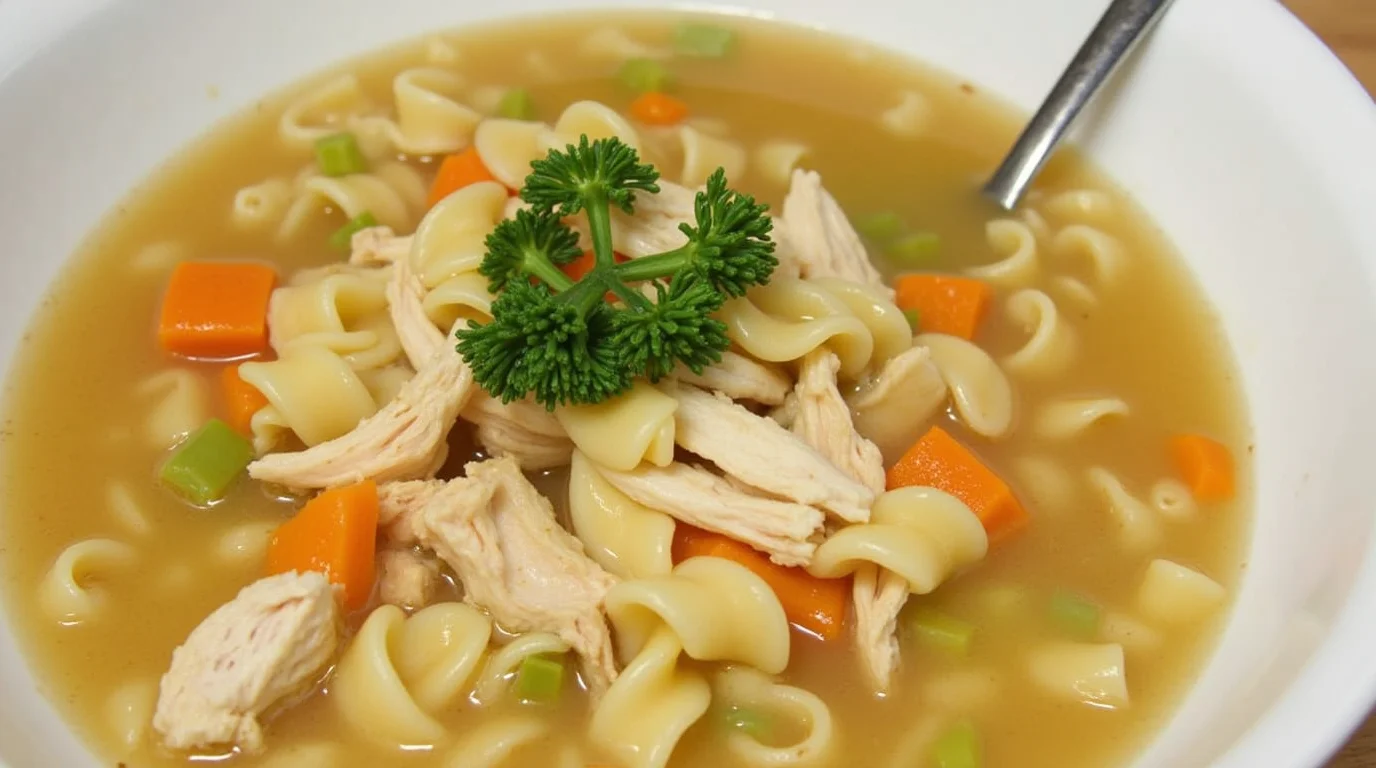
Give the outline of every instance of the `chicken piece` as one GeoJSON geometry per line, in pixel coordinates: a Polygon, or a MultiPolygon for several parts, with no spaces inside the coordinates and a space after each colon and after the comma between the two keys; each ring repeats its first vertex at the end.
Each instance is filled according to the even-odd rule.
{"type": "Polygon", "coordinates": [[[822,509],[847,522],[866,522],[876,495],[874,491],[846,475],[819,452],[770,418],[755,414],[722,395],[710,394],[687,385],[668,389],[680,404],[675,413],[676,442],[685,449],[714,463],[723,471],[773,496],[822,509]]]}
{"type": "Polygon", "coordinates": [[[389,305],[389,313],[403,349],[413,368],[419,369],[445,345],[445,336],[432,322],[423,308],[424,286],[412,270],[409,257],[394,261],[392,277],[386,288],[386,295],[389,305]]]}
{"type": "Polygon", "coordinates": [[[447,455],[447,435],[475,389],[471,369],[454,349],[446,346],[441,348],[415,376],[405,383],[395,398],[378,412],[362,421],[349,433],[299,452],[269,454],[249,465],[249,475],[256,479],[297,489],[325,488],[348,484],[370,478],[380,483],[391,480],[420,478],[434,475],[447,455]]]}
{"type": "Polygon", "coordinates": [[[826,348],[816,348],[804,357],[795,391],[796,398],[791,423],[791,431],[827,458],[835,466],[879,495],[885,490],[885,468],[882,454],[876,445],[856,432],[849,409],[838,389],[837,377],[840,365],[838,356],[826,348]]]}
{"type": "Polygon", "coordinates": [[[567,465],[571,460],[573,444],[554,415],[542,406],[528,398],[504,404],[479,390],[463,412],[462,417],[476,425],[476,438],[494,456],[514,456],[523,470],[531,471],[567,465]]]}
{"type": "Polygon", "coordinates": [[[863,671],[875,692],[886,692],[899,658],[899,646],[896,637],[896,624],[898,616],[909,596],[909,584],[899,574],[872,564],[861,568],[854,574],[852,587],[855,619],[856,644],[863,671]]]}
{"type": "Polygon", "coordinates": [[[726,350],[717,364],[705,368],[702,374],[696,374],[680,364],[673,375],[677,380],[709,390],[719,391],[734,400],[747,400],[767,405],[778,405],[783,402],[791,387],[791,380],[779,367],[759,362],[734,351],[726,350]]]}
{"type": "Polygon", "coordinates": [[[642,193],[635,195],[635,215],[627,215],[614,206],[612,210],[612,232],[614,249],[625,256],[637,258],[673,250],[687,243],[687,237],[680,229],[681,224],[692,224],[696,221],[695,208],[695,191],[661,178],[658,183],[660,191],[654,195],[642,193]]]}
{"type": "Polygon", "coordinates": [[[922,346],[915,346],[885,362],[880,371],[847,397],[853,423],[859,433],[875,443],[888,463],[896,462],[926,430],[933,417],[939,413],[946,402],[948,389],[927,348],[922,346]]]}
{"type": "Polygon", "coordinates": [[[247,753],[262,751],[264,738],[258,717],[276,702],[310,687],[326,669],[339,643],[341,622],[333,588],[323,574],[290,572],[261,579],[241,590],[235,598],[209,615],[173,653],[170,668],[161,680],[160,692],[152,722],[167,748],[178,750],[196,749],[219,745],[235,745],[247,753]]]}
{"type": "Polygon", "coordinates": [[[772,231],[771,237],[775,243],[774,255],[779,263],[771,275],[771,279],[799,278],[802,276],[802,270],[801,259],[789,236],[787,224],[781,217],[771,215],[772,231]]]}
{"type": "Polygon", "coordinates": [[[444,485],[444,480],[408,480],[382,483],[378,485],[379,508],[378,525],[384,539],[394,545],[409,546],[419,542],[422,534],[421,514],[425,506],[444,485]]]}
{"type": "Polygon", "coordinates": [[[822,186],[820,174],[795,168],[791,177],[790,188],[783,202],[782,213],[789,251],[796,259],[802,277],[835,277],[880,288],[890,296],[894,294],[871,263],[861,240],[837,202],[822,186]]]}
{"type": "Polygon", "coordinates": [[[382,602],[404,608],[413,609],[425,606],[432,602],[441,582],[439,561],[432,555],[415,549],[386,549],[378,552],[376,562],[379,575],[379,597],[382,602]]]}
{"type": "Polygon", "coordinates": [[[412,236],[396,236],[391,228],[386,226],[364,228],[353,235],[351,241],[351,254],[349,260],[349,264],[362,265],[391,264],[409,255],[412,242],[412,236]]]}
{"type": "Polygon", "coordinates": [[[675,462],[662,468],[644,464],[628,472],[617,471],[604,467],[597,468],[603,477],[623,494],[646,507],[663,512],[685,523],[722,534],[768,554],[774,562],[788,566],[809,564],[818,544],[811,538],[822,528],[824,514],[813,507],[756,495],[748,489],[699,467],[675,462]]]}
{"type": "Polygon", "coordinates": [[[424,508],[424,542],[448,563],[463,584],[465,601],[487,611],[505,629],[515,632],[543,631],[555,633],[580,655],[585,679],[594,696],[602,695],[616,676],[611,637],[600,604],[616,579],[585,555],[581,543],[557,524],[552,506],[523,475],[515,458],[507,457],[466,464],[466,477],[450,480],[424,508]]]}

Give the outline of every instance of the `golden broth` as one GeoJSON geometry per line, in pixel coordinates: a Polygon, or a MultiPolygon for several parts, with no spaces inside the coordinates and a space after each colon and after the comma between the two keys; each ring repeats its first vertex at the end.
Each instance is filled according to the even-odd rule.
{"type": "MultiPolygon", "coordinates": [[[[795,631],[792,661],[783,678],[820,696],[830,707],[839,745],[835,765],[887,765],[948,706],[937,688],[977,677],[996,692],[959,709],[980,727],[987,766],[1103,766],[1125,762],[1164,721],[1198,672],[1224,618],[1162,634],[1156,650],[1127,649],[1130,707],[1114,711],[1054,699],[1028,679],[1026,652],[1040,640],[1064,637],[1047,617],[1047,600],[1059,588],[1089,596],[1109,612],[1130,612],[1145,563],[1161,556],[1199,569],[1232,591],[1240,580],[1251,468],[1243,401],[1219,325],[1175,255],[1125,196],[1072,152],[1063,152],[1041,177],[1030,205],[1036,210],[1059,191],[1089,189],[1106,192],[1113,211],[1089,223],[1118,240],[1126,255],[1122,292],[1092,308],[1061,310],[1081,340],[1069,372],[1043,382],[1014,377],[1019,421],[1010,438],[983,440],[949,417],[946,426],[1010,481],[1034,516],[1029,529],[993,547],[984,562],[914,604],[933,605],[978,626],[969,656],[953,657],[920,644],[901,625],[903,663],[892,695],[881,699],[868,692],[848,644],[824,645],[795,631]],[[1138,496],[1173,472],[1164,444],[1179,431],[1218,437],[1238,456],[1240,496],[1226,505],[1204,505],[1192,520],[1164,523],[1165,543],[1146,555],[1127,553],[1118,542],[1119,525],[1087,482],[1076,479],[1068,504],[1039,499],[1018,478],[1019,461],[1042,457],[1079,479],[1090,467],[1106,467],[1138,496]],[[1031,416],[1055,397],[1122,397],[1131,411],[1070,440],[1051,441],[1032,435],[1031,416]]],[[[153,411],[174,383],[154,379],[168,368],[186,372],[213,411],[219,366],[167,360],[152,332],[171,258],[251,257],[273,261],[283,273],[340,259],[324,242],[343,219],[338,212],[321,217],[288,244],[232,226],[228,213],[236,190],[271,176],[289,176],[310,159],[277,141],[277,118],[299,87],[262,102],[171,160],[103,223],[54,286],[23,344],[9,387],[5,441],[4,573],[10,614],[46,694],[103,757],[133,767],[183,765],[188,759],[157,747],[151,728],[128,727],[117,711],[147,706],[173,650],[204,617],[261,574],[260,562],[226,556],[220,540],[235,525],[287,519],[294,506],[245,479],[224,502],[209,510],[192,509],[158,486],[154,475],[165,450],[145,436],[153,411]],[[108,537],[133,547],[133,564],[99,583],[105,604],[93,619],[66,627],[43,612],[38,596],[43,577],[64,547],[89,537],[108,537]],[[112,509],[111,488],[123,488],[146,518],[146,531],[131,530],[112,509]]],[[[724,120],[731,138],[750,148],[776,138],[807,145],[803,166],[817,170],[852,218],[889,209],[942,239],[937,270],[952,271],[998,259],[984,232],[996,213],[978,202],[975,187],[1016,133],[1016,119],[976,88],[865,47],[806,31],[739,19],[737,51],[724,60],[675,60],[676,93],[700,117],[724,120]],[[932,110],[919,138],[895,137],[877,119],[907,91],[922,93],[932,110]]],[[[617,61],[581,50],[590,31],[611,24],[649,45],[669,40],[674,17],[623,14],[522,22],[442,37],[462,53],[456,67],[472,85],[527,86],[544,121],[575,100],[594,99],[624,110],[632,97],[616,80],[617,61]],[[538,51],[558,76],[547,80],[529,66],[528,54],[538,51]]],[[[235,765],[292,764],[310,754],[289,751],[331,741],[343,746],[337,766],[438,765],[440,752],[387,753],[358,740],[320,692],[269,720],[265,754],[232,758],[235,765]]],[[[519,751],[503,766],[545,766],[564,744],[583,745],[588,703],[580,692],[543,714],[560,722],[553,742],[519,751]]],[[[347,64],[380,103],[388,102],[391,76],[424,60],[427,43],[421,42],[347,64]]],[[[737,765],[723,746],[724,729],[714,709],[688,732],[672,766],[737,765]]],[[[1026,333],[1004,314],[1002,293],[976,341],[998,359],[1022,346],[1026,333]]],[[[518,705],[481,709],[465,704],[441,717],[455,735],[518,705]]],[[[753,169],[732,183],[777,207],[786,189],[753,169]]],[[[1046,213],[1052,231],[1075,220],[1046,213]]],[[[559,498],[557,473],[541,486],[559,498]]]]}

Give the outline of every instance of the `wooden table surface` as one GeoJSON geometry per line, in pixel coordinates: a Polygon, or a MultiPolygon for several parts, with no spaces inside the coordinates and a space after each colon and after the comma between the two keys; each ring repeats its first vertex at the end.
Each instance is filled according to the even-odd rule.
{"type": "MultiPolygon", "coordinates": [[[[1369,94],[1376,95],[1376,0],[1282,0],[1285,4],[1321,38],[1327,43],[1364,84],[1369,94]]],[[[1376,715],[1372,715],[1355,735],[1345,749],[1330,762],[1328,768],[1376,768],[1376,715]]]]}

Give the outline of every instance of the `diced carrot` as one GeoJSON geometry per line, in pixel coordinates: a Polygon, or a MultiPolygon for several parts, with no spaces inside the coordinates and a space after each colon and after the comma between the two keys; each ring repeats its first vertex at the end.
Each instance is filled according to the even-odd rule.
{"type": "Polygon", "coordinates": [[[896,298],[895,302],[901,310],[916,310],[921,331],[952,335],[968,340],[973,339],[992,302],[992,289],[981,280],[956,276],[925,273],[914,273],[900,276],[895,282],[896,298]]]}
{"type": "Polygon", "coordinates": [[[831,641],[841,636],[847,605],[849,578],[821,579],[808,574],[803,568],[782,566],[770,561],[768,556],[728,537],[679,523],[676,529],[673,552],[675,562],[698,556],[720,557],[741,564],[763,579],[776,594],[790,622],[824,640],[831,641]]]}
{"type": "Polygon", "coordinates": [[[496,180],[480,158],[475,147],[471,146],[465,150],[448,156],[441,162],[431,188],[428,199],[428,206],[432,207],[454,191],[478,182],[496,180]]]}
{"type": "Polygon", "coordinates": [[[632,116],[637,120],[648,125],[663,126],[671,126],[682,122],[688,115],[689,111],[687,106],[683,101],[663,93],[651,91],[643,94],[633,101],[629,110],[632,116]]]}
{"type": "Polygon", "coordinates": [[[344,608],[350,612],[364,607],[372,592],[375,574],[375,551],[378,509],[378,492],[374,481],[366,480],[355,484],[326,490],[312,499],[290,520],[279,527],[270,541],[267,553],[266,571],[270,575],[294,570],[299,572],[314,571],[324,573],[331,582],[342,587],[344,608]]]}
{"type": "Polygon", "coordinates": [[[939,426],[932,426],[899,460],[887,473],[887,487],[891,489],[916,485],[934,487],[959,499],[969,507],[981,521],[992,543],[1014,533],[1028,523],[1029,516],[1006,483],[964,446],[939,426]]]}
{"type": "Polygon", "coordinates": [[[267,316],[269,300],[277,279],[276,270],[264,264],[247,262],[184,262],[175,267],[163,299],[158,329],[159,342],[166,351],[191,358],[226,359],[262,353],[268,348],[267,316]]]}
{"type": "Polygon", "coordinates": [[[221,381],[226,409],[226,421],[236,431],[246,436],[251,434],[251,419],[259,410],[268,404],[267,398],[254,386],[246,382],[239,376],[239,364],[225,366],[221,373],[221,381]]]}
{"type": "Polygon", "coordinates": [[[1235,471],[1232,454],[1226,446],[1206,436],[1195,434],[1182,434],[1172,438],[1170,442],[1170,452],[1178,471],[1197,499],[1204,502],[1225,501],[1233,497],[1235,490],[1235,471]]]}

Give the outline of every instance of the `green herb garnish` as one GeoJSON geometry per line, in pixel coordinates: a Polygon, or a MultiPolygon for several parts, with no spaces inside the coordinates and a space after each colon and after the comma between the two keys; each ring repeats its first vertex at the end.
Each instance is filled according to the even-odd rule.
{"type": "Polygon", "coordinates": [[[710,317],[728,297],[742,296],[750,286],[766,283],[777,264],[767,207],[728,187],[723,170],[718,168],[695,199],[695,223],[680,226],[688,241],[677,249],[617,264],[613,256],[611,206],[632,214],[636,192],[658,193],[658,172],[640,161],[634,149],[613,137],[590,142],[585,134],[578,143],[534,162],[520,197],[533,207],[498,225],[486,240],[487,252],[480,268],[496,297],[490,323],[472,323],[456,332],[459,352],[473,369],[476,381],[493,396],[508,402],[530,395],[551,410],[558,404],[595,404],[625,391],[638,376],[657,382],[681,363],[696,373],[718,361],[729,343],[724,324],[710,317]],[[594,253],[594,267],[575,282],[559,268],[580,256],[577,237],[561,219],[581,213],[587,217],[594,253]],[[649,280],[656,298],[650,299],[630,284],[649,280]]]}

